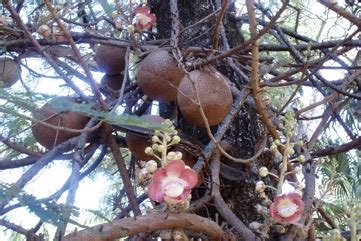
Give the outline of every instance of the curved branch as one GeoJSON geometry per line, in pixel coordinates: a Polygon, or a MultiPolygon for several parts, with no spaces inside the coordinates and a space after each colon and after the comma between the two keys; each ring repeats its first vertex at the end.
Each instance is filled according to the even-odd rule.
{"type": "Polygon", "coordinates": [[[12,17],[17,24],[24,32],[27,39],[29,39],[35,48],[48,62],[54,69],[71,88],[85,100],[89,99],[88,98],[80,89],[79,87],[75,85],[71,79],[65,74],[51,57],[45,51],[44,52],[42,47],[32,35],[32,34],[24,23],[19,15],[15,10],[9,1],[10,0],[3,0],[3,4],[7,10],[11,13],[12,17]]]}
{"type": "Polygon", "coordinates": [[[95,226],[91,228],[80,231],[76,231],[62,238],[62,241],[102,241],[118,239],[119,238],[133,236],[140,233],[149,233],[157,230],[178,228],[190,230],[207,234],[210,240],[222,240],[223,235],[223,231],[219,225],[207,218],[201,217],[197,215],[184,213],[179,214],[171,213],[157,213],[144,216],[139,216],[135,218],[125,218],[120,220],[116,220],[111,223],[106,223],[95,226]]]}
{"type": "Polygon", "coordinates": [[[256,241],[261,240],[233,213],[230,209],[225,202],[222,196],[221,196],[219,188],[220,184],[219,176],[220,172],[220,156],[217,152],[212,156],[210,165],[212,177],[212,193],[213,199],[215,206],[219,212],[228,223],[233,226],[237,233],[238,233],[242,236],[244,240],[254,240],[256,241]]]}
{"type": "Polygon", "coordinates": [[[18,233],[25,235],[27,238],[27,240],[39,241],[43,240],[41,236],[39,236],[32,232],[32,230],[27,230],[20,226],[12,223],[4,219],[0,219],[0,225],[12,230],[18,233]]]}
{"type": "Polygon", "coordinates": [[[332,10],[341,16],[347,19],[352,23],[356,25],[360,30],[361,27],[361,21],[358,17],[351,14],[347,12],[343,9],[337,6],[337,4],[338,3],[327,0],[318,0],[319,3],[332,10]]]}
{"type": "Polygon", "coordinates": [[[21,159],[15,160],[0,160],[0,170],[10,169],[14,168],[23,167],[25,166],[34,164],[39,158],[33,157],[26,157],[21,159]]]}
{"type": "Polygon", "coordinates": [[[257,35],[253,36],[248,40],[237,46],[221,54],[201,62],[196,63],[193,65],[195,68],[199,68],[216,62],[226,58],[243,49],[244,49],[269,31],[270,28],[274,25],[281,15],[286,9],[288,5],[288,1],[286,1],[272,19],[257,35]]]}
{"type": "Polygon", "coordinates": [[[361,137],[357,137],[357,138],[349,142],[339,146],[332,147],[328,147],[324,149],[317,150],[312,153],[311,154],[312,157],[321,157],[325,156],[334,155],[346,152],[353,149],[357,148],[361,148],[361,137]]]}

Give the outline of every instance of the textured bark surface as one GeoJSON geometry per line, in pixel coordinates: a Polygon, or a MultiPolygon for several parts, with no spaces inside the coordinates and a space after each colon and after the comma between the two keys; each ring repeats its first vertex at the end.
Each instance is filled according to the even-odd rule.
{"type": "MultiPolygon", "coordinates": [[[[245,158],[253,156],[258,142],[260,142],[262,129],[256,113],[251,103],[246,103],[237,116],[223,139],[228,143],[230,155],[240,158],[245,158]]],[[[232,211],[247,225],[258,218],[254,205],[256,203],[254,189],[254,185],[257,175],[250,175],[254,178],[240,181],[231,181],[223,178],[221,181],[221,192],[222,196],[232,211]]],[[[190,26],[210,14],[216,10],[216,5],[215,1],[189,0],[180,0],[178,3],[179,15],[182,26],[190,26]]],[[[180,43],[180,49],[190,46],[195,46],[207,48],[211,48],[216,17],[213,17],[181,34],[180,43]]],[[[160,104],[161,115],[167,118],[176,119],[179,127],[181,131],[195,138],[203,144],[207,144],[210,140],[206,132],[205,128],[189,125],[183,118],[180,111],[175,110],[175,104],[160,104]]],[[[158,38],[163,39],[170,38],[171,34],[171,24],[170,11],[168,1],[153,1],[153,9],[157,17],[158,38]]],[[[244,41],[240,31],[241,23],[233,17],[232,11],[228,11],[224,17],[223,21],[230,48],[244,41]]],[[[239,87],[244,81],[230,66],[222,62],[215,66],[230,82],[237,83],[239,87]]],[[[251,172],[268,161],[271,157],[263,154],[259,159],[260,164],[254,165],[251,171],[251,165],[239,164],[222,157],[222,161],[228,165],[242,171],[251,172]]],[[[218,215],[216,210],[213,206],[208,206],[198,211],[202,215],[214,218],[218,215]]],[[[193,194],[198,198],[202,195],[202,191],[193,194]]],[[[217,130],[217,125],[211,128],[214,134],[217,130]]],[[[191,56],[195,58],[206,56],[201,54],[198,56],[191,56]]],[[[230,4],[230,10],[234,9],[234,5],[230,4]]],[[[220,46],[223,45],[220,37],[220,46]]]]}

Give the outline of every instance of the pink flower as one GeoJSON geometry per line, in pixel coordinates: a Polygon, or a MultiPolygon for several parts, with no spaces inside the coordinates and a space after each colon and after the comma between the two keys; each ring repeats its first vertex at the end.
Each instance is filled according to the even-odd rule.
{"type": "Polygon", "coordinates": [[[135,14],[135,19],[136,27],[140,30],[144,29],[148,29],[152,27],[155,23],[156,21],[156,17],[155,15],[150,13],[150,11],[149,7],[145,6],[146,7],[139,7],[135,10],[136,16],[135,14]]]}
{"type": "Polygon", "coordinates": [[[296,193],[287,193],[289,194],[279,195],[281,196],[276,196],[273,203],[271,204],[269,212],[270,212],[270,215],[275,221],[280,223],[284,222],[285,223],[289,223],[293,224],[297,222],[301,216],[304,210],[304,204],[302,200],[300,195],[296,193]]]}
{"type": "Polygon", "coordinates": [[[190,194],[192,188],[196,185],[198,181],[198,177],[196,172],[187,166],[185,164],[182,160],[172,160],[164,167],[157,169],[153,176],[152,181],[148,187],[148,193],[150,199],[157,202],[161,202],[165,201],[171,204],[179,203],[185,200],[190,194]]]}

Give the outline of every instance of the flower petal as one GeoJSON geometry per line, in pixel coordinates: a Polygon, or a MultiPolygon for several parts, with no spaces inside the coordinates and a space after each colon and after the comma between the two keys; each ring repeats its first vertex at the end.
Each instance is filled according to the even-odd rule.
{"type": "Polygon", "coordinates": [[[166,169],[167,176],[179,178],[182,172],[185,168],[185,163],[181,160],[172,160],[174,161],[170,161],[166,167],[165,165],[165,171],[166,169]]]}
{"type": "Polygon", "coordinates": [[[136,14],[140,13],[143,14],[147,14],[145,15],[150,14],[150,8],[146,6],[142,7],[138,7],[135,11],[136,14]]]}
{"type": "Polygon", "coordinates": [[[281,220],[283,220],[279,222],[283,222],[293,224],[297,223],[300,218],[302,213],[300,212],[298,212],[293,215],[289,217],[281,217],[281,220]]]}
{"type": "Polygon", "coordinates": [[[277,213],[276,206],[276,202],[273,202],[270,206],[269,212],[270,216],[274,218],[275,219],[278,214],[277,213]]]}
{"type": "Polygon", "coordinates": [[[157,169],[152,178],[152,182],[155,182],[160,183],[167,177],[167,173],[165,168],[159,168],[161,169],[157,169]]]}
{"type": "Polygon", "coordinates": [[[155,182],[151,182],[148,187],[148,195],[151,200],[158,202],[163,202],[165,194],[161,187],[160,183],[155,182]]]}
{"type": "Polygon", "coordinates": [[[183,200],[187,199],[191,192],[191,189],[185,189],[182,194],[178,197],[179,199],[183,200]]]}
{"type": "Polygon", "coordinates": [[[140,24],[142,23],[137,23],[136,26],[136,28],[140,30],[144,29],[144,25],[140,24]]]}
{"type": "Polygon", "coordinates": [[[150,22],[152,25],[156,23],[156,18],[155,14],[149,14],[148,17],[152,20],[150,22]]]}
{"type": "Polygon", "coordinates": [[[182,179],[187,182],[188,186],[187,184],[186,188],[193,188],[198,182],[198,176],[196,172],[192,169],[188,168],[185,168],[181,173],[180,177],[178,178],[182,179]]]}

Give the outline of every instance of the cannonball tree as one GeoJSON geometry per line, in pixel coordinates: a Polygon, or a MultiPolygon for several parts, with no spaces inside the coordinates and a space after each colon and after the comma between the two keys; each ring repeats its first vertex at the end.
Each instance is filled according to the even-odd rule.
{"type": "Polygon", "coordinates": [[[302,1],[154,0],[112,1],[100,0],[78,1],[22,1],[2,0],[0,7],[0,151],[0,226],[6,240],[88,240],[92,241],[124,239],[131,240],[314,240],[318,238],[359,240],[360,213],[359,152],[361,144],[359,125],[361,111],[360,47],[359,32],[361,22],[357,15],[360,9],[356,1],[302,1]],[[86,204],[96,200],[99,208],[88,208],[86,204]]]}

